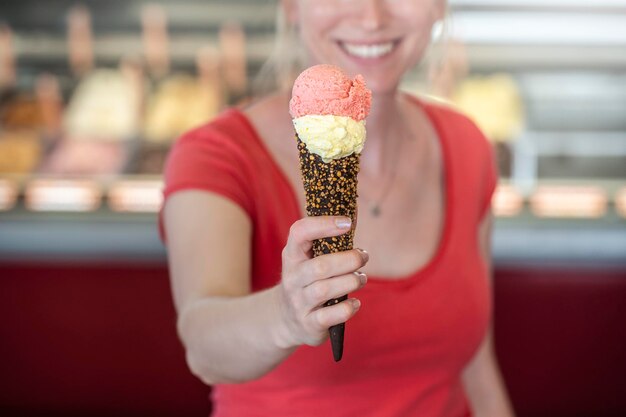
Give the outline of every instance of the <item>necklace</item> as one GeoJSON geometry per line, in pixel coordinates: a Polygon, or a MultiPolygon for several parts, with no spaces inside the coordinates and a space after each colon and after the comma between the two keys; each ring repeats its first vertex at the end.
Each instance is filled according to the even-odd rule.
{"type": "Polygon", "coordinates": [[[404,137],[398,141],[393,157],[393,162],[391,165],[391,169],[387,178],[384,183],[382,192],[378,198],[373,200],[370,200],[368,209],[371,216],[377,218],[382,214],[382,206],[388,196],[396,177],[397,173],[397,169],[399,164],[399,160],[401,155],[401,147],[404,137]]]}

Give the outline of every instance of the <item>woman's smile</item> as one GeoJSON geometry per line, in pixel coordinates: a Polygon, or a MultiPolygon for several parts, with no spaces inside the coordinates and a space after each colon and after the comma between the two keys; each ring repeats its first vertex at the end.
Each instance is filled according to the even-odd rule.
{"type": "Polygon", "coordinates": [[[400,40],[390,40],[392,41],[378,42],[370,42],[366,43],[362,42],[358,42],[338,41],[338,44],[343,51],[349,56],[361,59],[379,59],[391,54],[396,48],[400,42],[400,40]]]}

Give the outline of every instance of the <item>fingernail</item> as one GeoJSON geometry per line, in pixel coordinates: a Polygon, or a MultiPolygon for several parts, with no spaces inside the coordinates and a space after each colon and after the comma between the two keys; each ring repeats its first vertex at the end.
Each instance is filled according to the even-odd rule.
{"type": "Polygon", "coordinates": [[[344,217],[342,217],[335,220],[335,222],[336,226],[340,229],[349,229],[351,226],[352,222],[350,218],[344,217]]]}
{"type": "Polygon", "coordinates": [[[356,299],[353,299],[352,302],[353,309],[356,311],[360,308],[361,304],[360,300],[356,299]]]}
{"type": "Polygon", "coordinates": [[[363,249],[357,248],[357,250],[361,255],[364,261],[367,262],[369,260],[369,256],[368,252],[363,249]]]}
{"type": "Polygon", "coordinates": [[[367,281],[367,276],[366,274],[359,271],[355,271],[354,273],[359,279],[361,283],[361,285],[365,285],[367,281]]]}

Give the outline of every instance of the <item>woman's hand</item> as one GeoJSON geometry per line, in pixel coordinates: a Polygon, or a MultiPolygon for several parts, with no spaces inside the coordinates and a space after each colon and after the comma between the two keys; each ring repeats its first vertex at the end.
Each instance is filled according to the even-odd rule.
{"type": "Polygon", "coordinates": [[[349,218],[333,216],[306,217],[297,221],[291,227],[287,243],[282,254],[282,282],[278,287],[280,312],[283,330],[279,343],[285,348],[297,346],[304,344],[314,346],[321,344],[328,336],[328,327],[345,322],[356,314],[360,307],[360,301],[353,298],[328,307],[321,307],[325,302],[357,290],[364,286],[367,280],[367,276],[357,270],[367,263],[369,256],[365,251],[358,249],[324,255],[313,258],[312,249],[312,242],[316,239],[341,235],[349,231],[352,225],[349,218]]]}

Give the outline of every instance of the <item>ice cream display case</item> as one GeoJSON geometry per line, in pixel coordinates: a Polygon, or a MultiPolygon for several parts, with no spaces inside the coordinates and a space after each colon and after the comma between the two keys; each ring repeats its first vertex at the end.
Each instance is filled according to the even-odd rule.
{"type": "MultiPolygon", "coordinates": [[[[228,105],[243,105],[252,96],[254,75],[273,50],[276,1],[226,0],[85,1],[79,6],[39,0],[0,3],[0,313],[7,318],[0,326],[0,415],[207,415],[209,389],[189,375],[176,336],[174,311],[169,293],[166,253],[155,226],[162,199],[162,166],[172,142],[182,132],[211,118],[228,105]]],[[[618,0],[583,1],[449,0],[450,22],[433,34],[435,41],[428,60],[416,69],[403,88],[458,107],[471,116],[493,142],[501,179],[491,204],[496,217],[493,242],[496,350],[518,417],[590,415],[608,417],[626,414],[621,377],[626,373],[624,324],[626,291],[626,29],[626,2],[618,0]]]]}
{"type": "MultiPolygon", "coordinates": [[[[59,218],[74,218],[77,226],[101,216],[125,223],[129,218],[149,225],[160,202],[159,187],[164,160],[171,143],[180,133],[207,120],[228,105],[242,104],[251,94],[252,77],[272,51],[275,2],[174,0],[111,2],[88,1],[73,7],[30,0],[1,5],[3,24],[0,39],[0,83],[3,94],[0,106],[0,217],[15,232],[31,220],[52,224],[59,218]]],[[[581,260],[577,253],[560,244],[550,251],[538,249],[545,240],[509,249],[504,242],[521,242],[525,239],[500,240],[509,230],[554,229],[569,233],[596,228],[618,234],[624,226],[623,190],[626,185],[626,87],[625,28],[618,23],[626,14],[626,5],[619,1],[586,3],[573,0],[553,2],[451,0],[449,21],[444,29],[433,32],[433,50],[406,83],[405,89],[442,100],[470,115],[494,143],[502,180],[493,202],[497,218],[495,260],[533,258],[561,251],[563,259],[581,260]],[[578,24],[587,28],[581,35],[578,24]]],[[[590,254],[620,260],[620,241],[608,236],[605,243],[582,240],[596,248],[590,254]]],[[[0,243],[5,258],[19,254],[17,242],[30,245],[18,236],[0,243]]],[[[148,245],[161,260],[164,254],[156,241],[148,245]]]]}

